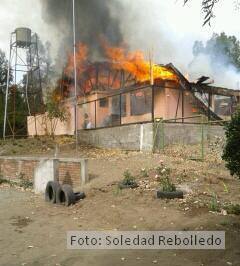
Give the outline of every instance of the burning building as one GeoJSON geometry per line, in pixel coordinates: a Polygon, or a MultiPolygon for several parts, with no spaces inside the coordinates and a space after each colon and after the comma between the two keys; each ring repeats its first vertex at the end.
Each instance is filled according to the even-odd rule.
{"type": "MultiPolygon", "coordinates": [[[[210,86],[207,77],[202,77],[196,82],[189,82],[187,78],[175,68],[173,64],[163,65],[155,64],[151,58],[145,60],[142,51],[128,52],[125,48],[113,47],[103,42],[103,46],[105,57],[102,61],[90,63],[88,53],[88,47],[82,44],[78,45],[76,58],[77,62],[77,130],[87,130],[153,122],[156,119],[171,119],[172,121],[184,123],[199,123],[199,115],[203,115],[209,120],[219,121],[228,119],[231,115],[240,99],[240,91],[221,88],[210,86]]],[[[62,135],[66,134],[73,135],[75,131],[74,124],[74,105],[75,99],[74,95],[73,60],[73,55],[69,55],[66,66],[55,90],[63,105],[67,108],[70,115],[68,121],[63,123],[59,122],[56,128],[56,134],[62,135]]],[[[43,116],[41,114],[37,119],[37,128],[38,134],[45,134],[42,125],[43,116]]],[[[29,135],[35,135],[35,126],[32,121],[34,120],[29,116],[29,135]]]]}

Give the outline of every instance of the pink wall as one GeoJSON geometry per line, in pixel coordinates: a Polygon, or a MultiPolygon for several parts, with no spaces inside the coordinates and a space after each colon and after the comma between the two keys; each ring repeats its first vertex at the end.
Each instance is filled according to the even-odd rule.
{"type": "MultiPolygon", "coordinates": [[[[27,120],[28,130],[28,135],[31,136],[40,135],[38,136],[45,135],[50,135],[52,132],[52,125],[50,121],[47,117],[47,113],[43,114],[35,117],[33,116],[28,116],[27,120]]],[[[54,123],[58,123],[55,125],[57,125],[54,133],[56,135],[74,135],[74,108],[68,103],[66,103],[66,107],[68,111],[68,114],[69,118],[66,122],[56,121],[55,119],[54,123]]]]}
{"type": "MultiPolygon", "coordinates": [[[[154,114],[155,118],[172,119],[176,117],[176,111],[178,106],[177,118],[182,117],[182,91],[179,98],[179,89],[161,88],[155,88],[155,95],[154,99],[155,103],[154,110],[154,114]]],[[[50,121],[47,121],[46,114],[44,115],[40,115],[36,117],[36,121],[34,117],[28,117],[28,134],[32,136],[36,135],[35,122],[36,122],[37,134],[40,135],[45,135],[51,133],[51,126],[50,121]]],[[[64,102],[69,113],[69,117],[68,121],[63,123],[58,121],[55,133],[57,135],[74,135],[74,108],[71,102],[64,102]]],[[[141,115],[131,115],[130,93],[126,93],[126,115],[122,117],[122,124],[134,123],[147,121],[151,121],[152,116],[151,112],[141,115]]],[[[88,114],[88,118],[93,129],[95,126],[95,102],[90,102],[92,103],[85,104],[78,107],[78,129],[82,129],[84,122],[84,114],[88,114]]],[[[97,110],[97,115],[96,119],[98,127],[102,126],[103,120],[111,114],[112,106],[112,102],[111,98],[108,98],[108,105],[105,107],[100,107],[99,101],[96,102],[97,110]]],[[[193,95],[189,92],[184,92],[184,117],[197,115],[197,111],[194,105],[193,95]]],[[[102,93],[96,93],[87,96],[84,100],[87,102],[93,101],[100,98],[106,97],[106,94],[102,93]]],[[[197,121],[192,119],[188,119],[184,121],[197,121]]],[[[83,98],[79,100],[83,102],[83,98]]]]}

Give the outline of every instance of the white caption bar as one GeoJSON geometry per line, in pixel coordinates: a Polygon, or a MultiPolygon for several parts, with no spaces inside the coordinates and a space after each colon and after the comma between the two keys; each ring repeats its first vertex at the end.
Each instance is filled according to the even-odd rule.
{"type": "Polygon", "coordinates": [[[124,232],[116,231],[71,231],[67,233],[67,248],[70,249],[137,249],[225,249],[225,231],[122,231],[124,232]]]}

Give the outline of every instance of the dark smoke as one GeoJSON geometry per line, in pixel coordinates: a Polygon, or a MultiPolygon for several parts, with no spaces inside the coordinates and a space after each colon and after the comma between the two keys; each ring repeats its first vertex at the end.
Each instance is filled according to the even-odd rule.
{"type": "MultiPolygon", "coordinates": [[[[77,42],[84,42],[89,48],[91,59],[99,59],[102,55],[102,49],[100,40],[102,37],[108,41],[111,45],[118,45],[123,41],[118,19],[112,16],[111,12],[111,8],[116,8],[120,9],[119,3],[113,0],[75,0],[76,11],[76,34],[77,42]]],[[[56,27],[56,34],[63,36],[60,45],[60,54],[63,55],[64,51],[71,51],[73,43],[72,24],[72,0],[41,0],[43,9],[42,10],[43,17],[46,22],[56,27]]],[[[54,32],[52,37],[54,38],[54,32]]]]}

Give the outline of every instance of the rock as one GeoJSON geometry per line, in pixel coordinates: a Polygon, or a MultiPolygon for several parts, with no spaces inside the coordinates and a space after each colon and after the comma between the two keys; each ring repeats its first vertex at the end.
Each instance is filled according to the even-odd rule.
{"type": "Polygon", "coordinates": [[[225,216],[227,215],[227,211],[223,209],[221,209],[221,214],[225,216]]]}
{"type": "Polygon", "coordinates": [[[156,263],[159,261],[155,260],[151,262],[154,264],[158,264],[156,263]]]}
{"type": "Polygon", "coordinates": [[[121,261],[125,261],[125,258],[123,257],[122,256],[121,261]]]}

